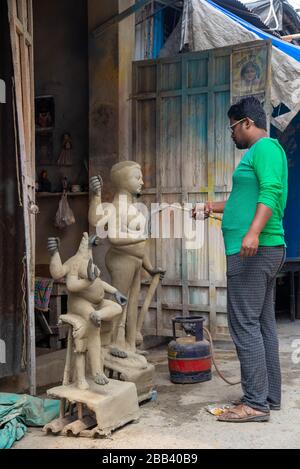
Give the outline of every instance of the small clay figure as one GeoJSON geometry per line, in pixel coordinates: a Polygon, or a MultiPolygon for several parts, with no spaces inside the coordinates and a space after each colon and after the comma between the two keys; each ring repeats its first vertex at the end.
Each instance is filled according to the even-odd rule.
{"type": "Polygon", "coordinates": [[[48,178],[47,172],[46,170],[42,170],[41,174],[40,172],[39,183],[39,191],[42,192],[51,192],[51,183],[48,178]]]}
{"type": "Polygon", "coordinates": [[[62,166],[68,166],[72,165],[72,147],[73,149],[72,141],[70,133],[64,133],[62,137],[62,147],[57,163],[62,166]]]}

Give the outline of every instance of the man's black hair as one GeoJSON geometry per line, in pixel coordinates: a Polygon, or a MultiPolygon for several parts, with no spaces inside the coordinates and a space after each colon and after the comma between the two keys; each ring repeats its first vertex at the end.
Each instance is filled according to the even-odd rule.
{"type": "Polygon", "coordinates": [[[233,119],[237,121],[247,117],[254,121],[255,125],[260,129],[267,130],[267,123],[266,114],[262,105],[258,99],[252,96],[248,97],[242,99],[237,103],[231,106],[228,112],[228,117],[233,119]]]}

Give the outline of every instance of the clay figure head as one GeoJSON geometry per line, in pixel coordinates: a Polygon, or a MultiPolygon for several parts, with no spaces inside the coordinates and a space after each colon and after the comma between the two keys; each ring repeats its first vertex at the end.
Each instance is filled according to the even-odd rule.
{"type": "Polygon", "coordinates": [[[138,163],[131,161],[123,161],[113,166],[111,170],[111,180],[116,189],[126,191],[133,195],[139,196],[141,193],[143,185],[143,177],[140,165],[138,163]]]}
{"type": "Polygon", "coordinates": [[[72,149],[72,142],[70,133],[64,133],[62,137],[62,147],[65,149],[72,149]]]}

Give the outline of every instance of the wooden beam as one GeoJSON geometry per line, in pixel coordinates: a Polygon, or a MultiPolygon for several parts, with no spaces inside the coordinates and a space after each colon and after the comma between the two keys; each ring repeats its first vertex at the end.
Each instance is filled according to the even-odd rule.
{"type": "Polygon", "coordinates": [[[293,40],[300,39],[300,33],[296,33],[296,34],[287,35],[285,36],[281,36],[281,39],[287,42],[291,42],[293,40]]]}
{"type": "Polygon", "coordinates": [[[174,0],[176,1],[164,0],[158,0],[157,3],[161,4],[167,7],[167,6],[171,6],[174,9],[178,11],[182,11],[182,2],[180,1],[174,0]]]}
{"type": "Polygon", "coordinates": [[[126,18],[131,15],[135,13],[145,6],[149,3],[151,3],[151,0],[139,0],[136,4],[128,8],[121,13],[118,13],[120,14],[114,16],[96,28],[92,33],[93,37],[97,38],[102,35],[103,32],[108,28],[117,23],[118,23],[126,18]]]}

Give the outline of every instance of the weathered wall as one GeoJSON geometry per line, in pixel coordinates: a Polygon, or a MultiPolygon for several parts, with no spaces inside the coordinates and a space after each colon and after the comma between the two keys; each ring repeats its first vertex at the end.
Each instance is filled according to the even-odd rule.
{"type": "MultiPolygon", "coordinates": [[[[130,97],[132,93],[132,61],[134,60],[135,48],[135,14],[134,13],[119,23],[119,28],[119,158],[122,160],[132,160],[132,101],[130,97]]],[[[132,6],[136,2],[133,0],[119,0],[119,11],[120,13],[132,6]]]]}
{"type": "MultiPolygon", "coordinates": [[[[112,0],[88,0],[89,48],[89,90],[90,94],[89,101],[90,105],[89,114],[90,160],[90,176],[101,174],[104,180],[103,201],[111,201],[113,194],[109,182],[109,175],[111,167],[118,161],[118,93],[119,89],[118,56],[118,24],[109,28],[98,38],[93,37],[93,31],[100,25],[118,13],[118,0],[112,0]]],[[[106,280],[110,280],[106,270],[104,260],[108,245],[105,241],[102,246],[95,250],[95,261],[100,267],[106,280]]]]}
{"type": "MultiPolygon", "coordinates": [[[[110,168],[121,159],[131,159],[132,134],[131,129],[131,102],[130,98],[132,82],[132,61],[134,56],[135,20],[134,14],[121,22],[109,27],[98,38],[93,35],[94,30],[111,18],[134,4],[134,0],[105,0],[100,2],[96,0],[89,0],[88,4],[89,18],[89,62],[90,106],[90,175],[101,174],[104,180],[103,201],[111,201],[114,194],[109,182],[110,168]]],[[[104,277],[108,278],[104,264],[104,257],[108,247],[105,241],[100,249],[96,250],[95,259],[104,272],[104,277]]]]}
{"type": "MultiPolygon", "coordinates": [[[[88,205],[88,195],[70,195],[68,198],[68,202],[75,216],[76,223],[62,230],[55,228],[54,221],[60,198],[59,196],[45,197],[38,197],[37,200],[40,212],[37,218],[37,231],[36,254],[36,264],[42,265],[49,264],[50,259],[47,249],[47,239],[49,236],[54,237],[59,237],[61,241],[60,251],[62,259],[66,260],[70,257],[75,254],[79,245],[83,232],[88,231],[88,223],[87,219],[88,205]]],[[[48,275],[48,270],[44,273],[38,270],[37,275],[48,275]]]]}
{"type": "MultiPolygon", "coordinates": [[[[88,168],[89,143],[88,134],[88,39],[87,16],[87,2],[83,0],[76,0],[76,9],[73,0],[33,0],[34,14],[35,70],[35,95],[54,95],[55,103],[54,158],[58,158],[61,146],[61,136],[65,131],[72,134],[73,150],[72,155],[74,164],[70,167],[63,167],[53,166],[37,168],[38,175],[43,168],[47,169],[49,178],[52,183],[52,190],[60,189],[60,183],[63,176],[67,176],[70,183],[75,184],[88,184],[88,173],[85,168],[84,160],[88,168]]],[[[37,218],[37,253],[36,264],[48,263],[48,256],[45,250],[47,236],[59,235],[62,239],[62,254],[64,258],[72,254],[78,243],[83,231],[88,229],[87,215],[88,205],[88,196],[76,196],[69,200],[75,215],[76,224],[62,232],[54,229],[53,220],[58,207],[59,197],[50,197],[46,199],[38,199],[41,213],[37,218]]]]}
{"type": "Polygon", "coordinates": [[[106,183],[104,198],[110,200],[111,193],[107,184],[110,169],[114,163],[118,161],[118,81],[119,77],[118,72],[118,25],[114,25],[106,30],[100,37],[96,38],[93,35],[93,31],[100,25],[118,13],[118,0],[105,0],[100,2],[96,0],[89,0],[88,5],[89,27],[89,79],[90,101],[90,173],[93,175],[100,173],[106,183]]]}
{"type": "Polygon", "coordinates": [[[0,377],[10,376],[19,372],[21,368],[21,362],[23,339],[23,320],[22,303],[23,295],[21,285],[22,276],[24,271],[22,261],[24,254],[24,227],[23,210],[19,203],[18,192],[14,132],[12,87],[10,86],[13,73],[10,38],[8,24],[7,4],[6,0],[0,0],[0,76],[6,83],[7,100],[6,104],[0,104],[0,208],[1,212],[0,235],[0,377]]]}

